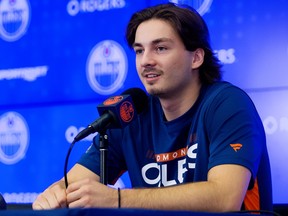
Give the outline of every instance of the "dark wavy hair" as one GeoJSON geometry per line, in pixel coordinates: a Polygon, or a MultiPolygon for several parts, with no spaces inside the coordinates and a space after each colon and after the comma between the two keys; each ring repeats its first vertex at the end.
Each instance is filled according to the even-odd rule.
{"type": "Polygon", "coordinates": [[[216,57],[211,48],[210,41],[209,31],[205,22],[198,12],[192,8],[187,6],[178,6],[172,3],[168,3],[147,8],[135,13],[131,18],[128,24],[126,31],[126,38],[128,45],[132,48],[135,38],[136,31],[139,25],[143,22],[152,19],[158,19],[168,21],[179,35],[182,41],[185,46],[186,50],[190,51],[194,51],[198,48],[202,48],[205,52],[204,61],[199,70],[200,81],[204,84],[210,84],[216,81],[221,80],[221,66],[219,61],[216,57]]]}

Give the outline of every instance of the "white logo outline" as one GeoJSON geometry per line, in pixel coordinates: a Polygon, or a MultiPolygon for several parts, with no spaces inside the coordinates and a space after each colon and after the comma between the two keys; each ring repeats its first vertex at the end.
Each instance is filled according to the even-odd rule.
{"type": "Polygon", "coordinates": [[[209,11],[211,5],[213,1],[214,0],[202,0],[202,2],[200,6],[198,6],[198,8],[193,7],[192,2],[194,0],[170,0],[170,2],[177,4],[186,4],[191,6],[196,9],[198,13],[202,16],[209,11]]]}
{"type": "Polygon", "coordinates": [[[0,1],[0,37],[4,40],[8,42],[12,42],[16,41],[25,35],[29,26],[31,17],[31,10],[30,5],[28,0],[15,1],[15,5],[12,6],[8,4],[11,2],[7,1],[0,1]],[[20,26],[16,27],[14,31],[10,33],[5,28],[5,22],[11,25],[14,21],[14,27],[15,27],[17,23],[15,22],[21,22],[20,26]]]}
{"type": "Polygon", "coordinates": [[[11,165],[17,163],[25,157],[29,144],[29,130],[28,125],[25,120],[23,116],[16,112],[11,111],[5,113],[0,116],[0,162],[3,162],[4,164],[11,165]],[[8,151],[10,155],[7,154],[8,151]]]}
{"type": "Polygon", "coordinates": [[[105,40],[96,44],[92,49],[87,59],[86,68],[86,74],[88,82],[91,88],[97,93],[104,95],[109,95],[114,93],[122,87],[125,81],[127,76],[128,66],[128,62],[126,53],[123,48],[118,42],[111,40],[105,40]],[[110,76],[114,75],[114,79],[108,87],[101,85],[101,79],[99,82],[96,78],[97,74],[100,78],[100,76],[110,76]]]}

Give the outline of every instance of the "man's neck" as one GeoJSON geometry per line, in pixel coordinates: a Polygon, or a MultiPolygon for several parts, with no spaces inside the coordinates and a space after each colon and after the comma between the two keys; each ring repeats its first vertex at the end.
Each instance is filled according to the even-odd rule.
{"type": "Polygon", "coordinates": [[[178,94],[168,98],[159,98],[165,116],[167,121],[171,121],[183,115],[184,114],[193,106],[197,99],[200,93],[201,85],[200,83],[194,83],[190,88],[178,94]]]}

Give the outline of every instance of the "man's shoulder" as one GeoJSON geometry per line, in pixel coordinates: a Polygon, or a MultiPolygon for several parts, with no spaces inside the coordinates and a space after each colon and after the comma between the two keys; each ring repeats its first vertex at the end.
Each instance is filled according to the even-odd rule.
{"type": "Polygon", "coordinates": [[[243,95],[248,96],[246,92],[242,89],[241,88],[230,83],[226,81],[219,81],[207,86],[206,89],[205,94],[205,98],[209,98],[212,99],[218,96],[222,97],[226,95],[226,96],[230,96],[243,95]]]}
{"type": "Polygon", "coordinates": [[[218,81],[216,82],[215,82],[209,85],[206,86],[208,87],[206,87],[209,92],[212,92],[210,93],[217,91],[215,90],[219,90],[219,91],[224,89],[227,88],[239,88],[229,82],[225,81],[218,81]]]}
{"type": "Polygon", "coordinates": [[[223,82],[217,82],[206,87],[206,89],[204,93],[203,94],[201,102],[201,107],[202,111],[206,112],[208,110],[214,112],[214,109],[219,109],[221,106],[221,109],[225,108],[235,110],[234,108],[241,109],[244,105],[247,109],[248,106],[252,106],[251,109],[254,105],[251,99],[247,93],[242,89],[228,82],[221,81],[223,82]]]}

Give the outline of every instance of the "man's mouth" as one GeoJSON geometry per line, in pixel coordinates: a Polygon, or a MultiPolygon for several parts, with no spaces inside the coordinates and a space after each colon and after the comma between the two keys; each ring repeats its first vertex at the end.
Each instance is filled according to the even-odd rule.
{"type": "Polygon", "coordinates": [[[161,75],[155,74],[146,74],[145,77],[148,78],[154,78],[159,76],[161,75]]]}

